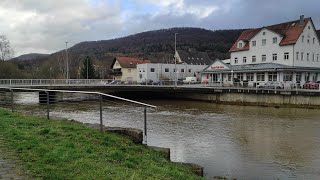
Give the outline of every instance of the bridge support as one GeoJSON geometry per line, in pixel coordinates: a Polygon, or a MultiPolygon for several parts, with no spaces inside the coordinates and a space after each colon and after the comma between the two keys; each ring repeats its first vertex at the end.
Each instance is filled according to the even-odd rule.
{"type": "Polygon", "coordinates": [[[48,91],[49,92],[43,91],[39,91],[39,103],[41,104],[45,104],[50,103],[48,104],[56,103],[57,101],[57,97],[56,92],[52,92],[48,91]],[[48,101],[49,99],[49,103],[48,101]]]}

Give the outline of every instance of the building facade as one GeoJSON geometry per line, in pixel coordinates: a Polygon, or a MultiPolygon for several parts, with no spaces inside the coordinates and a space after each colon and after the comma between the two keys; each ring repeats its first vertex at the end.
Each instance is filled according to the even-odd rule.
{"type": "Polygon", "coordinates": [[[299,20],[273,25],[244,31],[230,49],[231,56],[230,60],[230,64],[226,64],[220,61],[216,61],[205,69],[202,73],[202,82],[215,83],[226,85],[232,85],[235,80],[241,83],[248,82],[249,86],[253,86],[270,81],[275,81],[280,82],[286,85],[297,84],[301,85],[308,81],[316,81],[320,80],[320,48],[319,37],[317,36],[315,27],[311,18],[304,18],[302,15],[299,20]]]}
{"type": "Polygon", "coordinates": [[[148,60],[143,60],[134,58],[126,57],[116,57],[113,62],[111,66],[111,68],[109,74],[112,75],[114,80],[117,80],[125,82],[136,82],[137,80],[137,65],[139,64],[150,63],[150,61],[148,60]]]}
{"type": "Polygon", "coordinates": [[[199,65],[179,64],[154,64],[151,63],[147,64],[138,64],[137,67],[137,76],[136,78],[138,83],[142,82],[146,82],[148,80],[157,81],[164,80],[173,81],[177,79],[184,79],[187,77],[197,77],[200,81],[200,76],[199,72],[203,70],[203,69],[207,67],[206,65],[199,65]]]}

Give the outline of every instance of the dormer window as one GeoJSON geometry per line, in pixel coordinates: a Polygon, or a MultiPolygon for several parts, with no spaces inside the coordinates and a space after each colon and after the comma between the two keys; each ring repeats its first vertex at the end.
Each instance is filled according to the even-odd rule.
{"type": "Polygon", "coordinates": [[[238,48],[242,48],[243,46],[244,45],[240,42],[239,41],[238,48]]]}
{"type": "Polygon", "coordinates": [[[256,41],[252,41],[252,46],[255,47],[256,45],[256,41]]]}
{"type": "Polygon", "coordinates": [[[273,40],[273,44],[277,44],[277,37],[274,37],[273,40]]]}

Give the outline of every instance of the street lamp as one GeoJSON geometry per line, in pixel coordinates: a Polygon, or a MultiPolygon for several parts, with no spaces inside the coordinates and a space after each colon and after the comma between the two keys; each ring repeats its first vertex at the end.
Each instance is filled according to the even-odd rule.
{"type": "Polygon", "coordinates": [[[176,64],[177,58],[176,60],[177,52],[176,41],[176,37],[178,33],[175,33],[175,53],[174,57],[175,61],[175,88],[177,85],[177,69],[176,64]]]}
{"type": "Polygon", "coordinates": [[[69,68],[68,55],[68,45],[67,47],[68,42],[66,42],[66,79],[69,79],[69,68]]]}

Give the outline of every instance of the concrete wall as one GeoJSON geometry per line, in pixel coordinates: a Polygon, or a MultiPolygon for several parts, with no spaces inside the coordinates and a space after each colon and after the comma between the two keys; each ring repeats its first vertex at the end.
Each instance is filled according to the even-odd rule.
{"type": "Polygon", "coordinates": [[[294,95],[290,95],[268,94],[259,94],[239,93],[215,93],[211,94],[192,94],[186,95],[179,94],[180,98],[183,98],[193,100],[209,101],[212,102],[229,104],[252,105],[256,105],[277,106],[283,106],[302,107],[315,106],[320,107],[320,96],[314,96],[294,95]]]}

